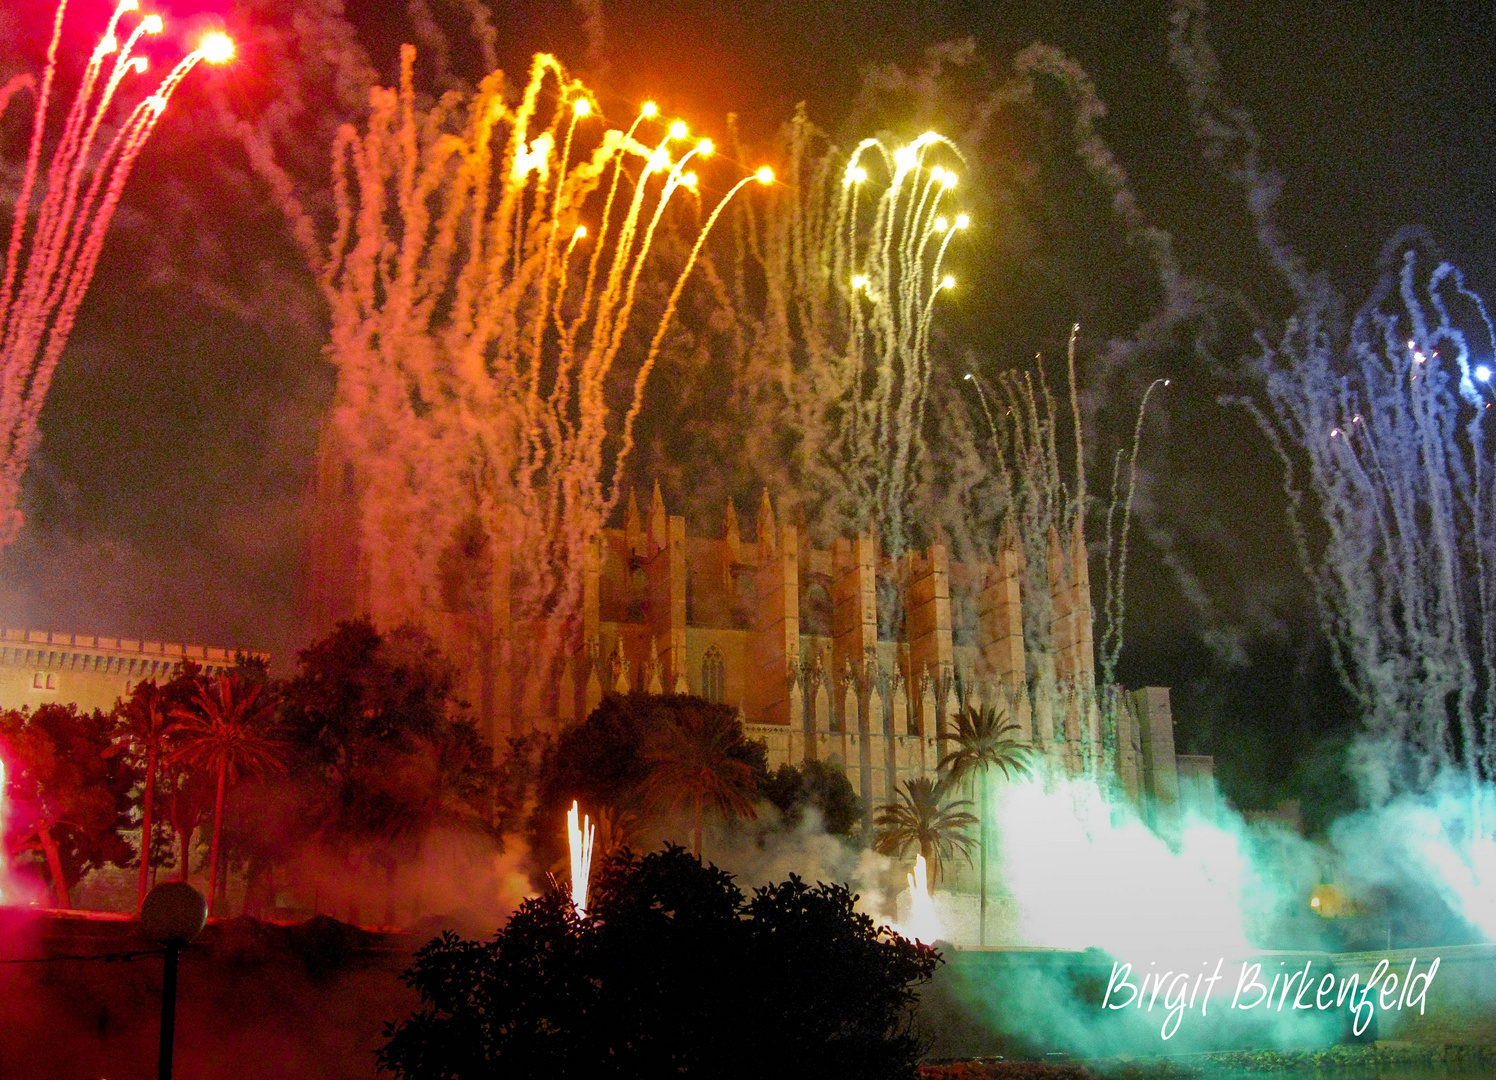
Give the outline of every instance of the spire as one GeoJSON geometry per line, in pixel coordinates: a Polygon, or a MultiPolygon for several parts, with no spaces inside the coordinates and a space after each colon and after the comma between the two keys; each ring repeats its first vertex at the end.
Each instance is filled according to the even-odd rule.
{"type": "Polygon", "coordinates": [[[774,510],[768,489],[766,486],[763,490],[756,524],[757,540],[761,556],[774,553],[778,546],[777,528],[774,510]]]}
{"type": "Polygon", "coordinates": [[[649,519],[649,555],[665,547],[668,542],[668,522],[659,481],[655,480],[653,489],[649,519]]]}
{"type": "MultiPolygon", "coordinates": [[[[651,638],[649,662],[648,660],[645,683],[648,694],[659,695],[663,693],[663,688],[661,674],[662,666],[660,661],[657,636],[651,638]]],[[[658,485],[655,492],[658,496],[658,485]]]]}
{"type": "Polygon", "coordinates": [[[1083,590],[1089,594],[1089,578],[1088,555],[1081,518],[1077,516],[1071,539],[1071,551],[1072,577],[1078,591],[1083,590]]]}
{"type": "Polygon", "coordinates": [[[738,519],[733,500],[729,498],[725,510],[723,538],[727,546],[730,562],[735,563],[741,562],[740,555],[741,538],[738,519]]]}
{"type": "Polygon", "coordinates": [[[642,533],[640,516],[635,493],[631,486],[628,500],[624,526],[627,546],[631,554],[637,554],[642,546],[642,533]]]}

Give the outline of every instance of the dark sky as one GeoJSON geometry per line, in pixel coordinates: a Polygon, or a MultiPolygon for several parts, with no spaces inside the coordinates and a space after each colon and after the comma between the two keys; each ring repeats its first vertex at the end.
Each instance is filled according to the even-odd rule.
{"type": "MultiPolygon", "coordinates": [[[[215,17],[246,43],[235,68],[197,71],[142,157],[42,419],[45,440],[26,489],[27,533],[0,563],[0,623],[269,647],[285,658],[298,644],[291,615],[297,557],[297,508],[330,386],[317,303],[279,217],[215,115],[213,101],[252,117],[277,100],[304,102],[298,151],[313,172],[335,123],[358,106],[359,86],[334,82],[336,64],[284,59],[361,50],[387,82],[400,40],[420,40],[421,8],[445,31],[456,77],[480,74],[463,4],[257,0],[163,0],[159,8],[180,27],[215,17]]],[[[502,63],[515,72],[535,49],[553,50],[596,89],[606,111],[625,116],[648,96],[709,134],[722,132],[724,114],[737,112],[750,141],[765,146],[798,102],[839,135],[869,66],[916,66],[927,47],[970,36],[994,82],[1018,50],[1038,40],[1061,49],[1087,71],[1110,110],[1100,131],[1129,173],[1145,214],[1172,235],[1189,273],[1249,290],[1260,268],[1239,193],[1202,156],[1166,46],[1169,4],[815,2],[715,4],[691,0],[603,3],[601,42],[587,35],[582,4],[492,3],[502,63]]],[[[1373,281],[1380,246],[1398,226],[1421,224],[1483,293],[1496,282],[1496,104],[1488,72],[1496,22],[1490,5],[1266,1],[1212,11],[1212,37],[1227,94],[1250,113],[1285,188],[1279,215],[1290,243],[1356,300],[1373,281]]],[[[1252,713],[1273,731],[1313,727],[1334,703],[1315,661],[1302,580],[1284,537],[1278,472],[1246,418],[1215,403],[1221,385],[1186,356],[1158,356],[1145,371],[1176,376],[1144,445],[1148,518],[1134,553],[1133,606],[1123,672],[1129,681],[1175,684],[1200,715],[1181,718],[1186,740],[1225,753],[1222,731],[1252,713]]],[[[990,288],[965,292],[947,327],[947,341],[1014,365],[1062,340],[1072,319],[1096,316],[1109,333],[1147,316],[1148,274],[1120,245],[1082,179],[1055,176],[1023,260],[1001,265],[1000,222],[975,231],[970,259],[990,288]]],[[[0,71],[39,63],[49,4],[0,14],[0,71]]],[[[102,0],[74,0],[68,16],[81,41],[104,15],[102,0]]],[[[19,160],[21,124],[7,116],[6,162],[19,160]]],[[[965,181],[981,190],[981,160],[965,181]]],[[[1044,137],[1015,127],[1011,139],[1044,137]]]]}

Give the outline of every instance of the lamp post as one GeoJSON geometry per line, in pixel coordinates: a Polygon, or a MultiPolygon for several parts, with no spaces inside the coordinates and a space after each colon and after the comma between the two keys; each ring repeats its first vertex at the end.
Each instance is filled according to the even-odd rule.
{"type": "Polygon", "coordinates": [[[172,1072],[178,958],[181,947],[195,938],[206,924],[207,905],[202,895],[187,882],[173,881],[158,885],[149,892],[141,907],[140,920],[143,934],[166,947],[162,989],[162,1006],[158,1066],[158,1080],[170,1080],[172,1072]]]}

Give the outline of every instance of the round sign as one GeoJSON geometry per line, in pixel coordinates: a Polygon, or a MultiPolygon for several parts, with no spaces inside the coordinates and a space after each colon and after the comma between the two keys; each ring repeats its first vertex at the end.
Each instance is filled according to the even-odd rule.
{"type": "Polygon", "coordinates": [[[187,882],[172,881],[157,885],[146,896],[140,914],[141,927],[147,937],[162,944],[185,944],[197,936],[206,924],[207,903],[200,893],[187,882]]]}

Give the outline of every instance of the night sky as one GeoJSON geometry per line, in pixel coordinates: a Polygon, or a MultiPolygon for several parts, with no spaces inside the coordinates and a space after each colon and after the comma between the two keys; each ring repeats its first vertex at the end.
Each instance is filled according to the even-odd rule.
{"type": "MultiPolygon", "coordinates": [[[[303,175],[315,175],[337,122],[355,117],[370,74],[390,82],[401,40],[421,45],[423,78],[456,86],[483,73],[464,4],[165,0],[157,6],[177,28],[216,19],[242,42],[233,68],[195,72],[140,160],[43,416],[44,443],[28,481],[24,537],[0,561],[0,620],[4,625],[267,647],[284,663],[300,644],[292,618],[299,505],[332,375],[319,356],[324,329],[319,300],[279,217],[224,122],[296,103],[290,126],[303,175]]],[[[1188,273],[1250,296],[1259,311],[1280,320],[1288,312],[1256,253],[1241,194],[1201,152],[1166,44],[1169,4],[716,3],[491,4],[502,66],[518,75],[531,52],[549,49],[593,87],[610,119],[629,116],[646,97],[718,138],[728,112],[738,113],[747,144],[764,149],[798,102],[841,143],[869,133],[852,107],[870,67],[916,68],[928,47],[971,37],[975,58],[958,81],[975,95],[1007,75],[1014,54],[1037,40],[1062,50],[1087,71],[1109,111],[1099,130],[1127,171],[1145,215],[1170,233],[1188,273]]],[[[1183,347],[1139,358],[1137,372],[1088,384],[1103,426],[1129,414],[1147,377],[1174,377],[1145,436],[1141,535],[1133,550],[1125,682],[1173,685],[1181,748],[1215,754],[1225,788],[1241,802],[1265,803],[1290,792],[1327,758],[1281,752],[1345,732],[1349,714],[1329,672],[1284,523],[1280,472],[1247,417],[1216,402],[1231,380],[1183,347]]],[[[1278,211],[1285,238],[1356,303],[1375,278],[1379,249],[1396,228],[1420,224],[1483,294],[1496,290],[1496,106],[1488,71],[1496,17],[1489,5],[1269,2],[1213,10],[1211,37],[1227,94],[1251,115],[1285,190],[1278,211]]],[[[955,265],[967,282],[943,326],[946,355],[976,354],[988,372],[1058,352],[1072,321],[1083,321],[1083,350],[1141,323],[1157,300],[1145,263],[1122,243],[1120,231],[1054,125],[999,126],[964,171],[978,227],[955,265]],[[1012,218],[1001,193],[1025,177],[1012,218]]],[[[39,67],[51,5],[37,2],[0,11],[0,73],[39,67]]],[[[80,55],[108,13],[102,0],[74,0],[68,14],[80,55]]],[[[4,119],[7,194],[25,145],[18,111],[4,119]]],[[[905,138],[953,117],[876,115],[905,138]]],[[[1245,341],[1222,341],[1223,361],[1245,341]]]]}

